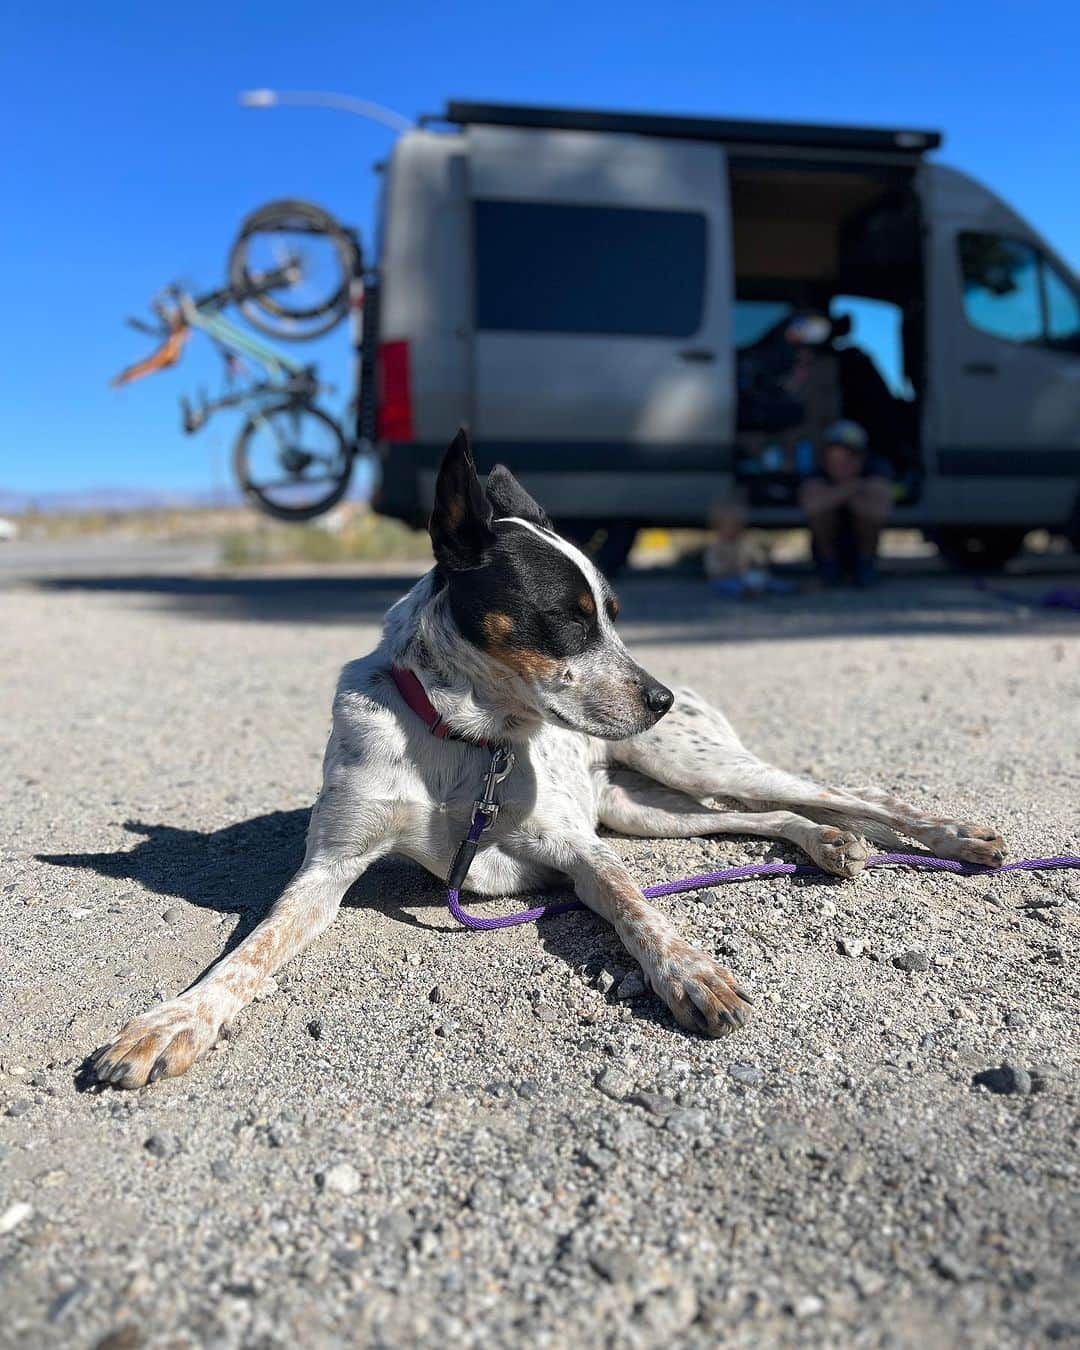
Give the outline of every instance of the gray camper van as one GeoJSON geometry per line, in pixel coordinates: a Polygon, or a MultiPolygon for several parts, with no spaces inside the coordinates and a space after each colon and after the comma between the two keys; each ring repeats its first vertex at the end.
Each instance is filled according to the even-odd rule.
{"type": "Polygon", "coordinates": [[[365,319],[367,359],[374,364],[361,417],[382,461],[379,510],[418,525],[429,510],[436,465],[453,427],[468,424],[480,467],[507,461],[569,534],[606,540],[605,562],[620,562],[640,525],[704,524],[711,505],[740,481],[755,525],[784,527],[800,520],[791,465],[758,463],[746,448],[768,439],[769,412],[753,394],[759,359],[790,316],[809,310],[838,319],[836,406],[822,411],[869,422],[876,451],[892,458],[898,485],[897,523],[923,528],[956,562],[1004,563],[1034,527],[1080,536],[1080,284],[1068,267],[1022,218],[981,184],[926,157],[942,140],[935,132],[752,122],[450,102],[444,115],[402,135],[385,167],[377,264],[365,319]]]}

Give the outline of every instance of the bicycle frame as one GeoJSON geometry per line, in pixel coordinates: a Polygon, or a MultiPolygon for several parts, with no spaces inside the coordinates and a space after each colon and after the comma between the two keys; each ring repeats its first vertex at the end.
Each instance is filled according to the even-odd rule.
{"type": "Polygon", "coordinates": [[[282,356],[223,317],[215,297],[209,301],[198,302],[181,295],[178,302],[186,326],[206,333],[226,348],[242,352],[261,364],[271,377],[294,379],[303,375],[306,368],[282,356]]]}

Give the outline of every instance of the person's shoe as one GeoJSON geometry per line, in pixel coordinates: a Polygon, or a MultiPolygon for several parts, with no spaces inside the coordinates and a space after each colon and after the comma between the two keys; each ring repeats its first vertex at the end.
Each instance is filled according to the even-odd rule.
{"type": "Polygon", "coordinates": [[[855,585],[861,588],[867,588],[875,586],[880,581],[875,558],[864,558],[857,562],[855,570],[855,585]]]}
{"type": "Polygon", "coordinates": [[[828,588],[835,588],[843,585],[843,574],[839,563],[835,560],[823,560],[818,563],[818,574],[823,585],[828,588]]]}

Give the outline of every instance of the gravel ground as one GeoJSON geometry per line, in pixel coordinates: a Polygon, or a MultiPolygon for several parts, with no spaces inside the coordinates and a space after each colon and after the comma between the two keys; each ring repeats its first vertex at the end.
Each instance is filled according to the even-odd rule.
{"type": "MultiPolygon", "coordinates": [[[[184,987],[257,920],[299,859],[338,666],[372,645],[382,612],[407,579],[172,576],[145,574],[17,586],[0,595],[3,629],[0,836],[0,1343],[23,1346],[258,1346],[1030,1346],[1079,1340],[1077,873],[972,878],[876,871],[851,882],[766,880],[662,901],[691,938],[724,958],[757,993],[756,1017],[744,1032],[718,1043],[683,1035],[652,997],[636,992],[625,953],[590,914],[488,935],[453,930],[437,883],[409,865],[385,862],[361,881],[334,926],[189,1076],[133,1094],[78,1092],[80,1060],[131,1016],[184,987]]],[[[730,606],[673,575],[622,583],[627,632],[658,677],[692,683],[725,706],[750,743],[785,764],[826,778],[879,781],[920,802],[1001,828],[1015,857],[1078,851],[1080,655],[1075,618],[988,600],[960,581],[928,574],[895,577],[878,591],[730,606]]],[[[755,858],[795,857],[785,845],[729,839],[617,844],[643,883],[755,858]]],[[[1023,576],[1009,584],[1024,595],[1044,584],[1023,576]]]]}

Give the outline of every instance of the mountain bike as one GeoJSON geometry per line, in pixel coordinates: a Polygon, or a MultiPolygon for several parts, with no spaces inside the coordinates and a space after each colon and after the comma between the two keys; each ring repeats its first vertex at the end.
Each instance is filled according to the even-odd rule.
{"type": "Polygon", "coordinates": [[[322,389],[314,367],[288,359],[225,318],[222,311],[235,304],[251,323],[281,338],[300,339],[319,335],[340,321],[359,297],[360,251],[354,237],[326,213],[308,203],[280,202],[261,208],[245,221],[229,261],[229,285],[198,297],[173,284],[151,305],[157,322],[129,319],[131,327],[162,339],[154,353],[120,372],[111,383],[118,387],[178,363],[192,332],[203,332],[212,340],[223,358],[225,389],[218,397],[202,396],[196,403],[181,397],[183,430],[193,435],[219,410],[242,407],[248,411],[233,448],[233,467],[239,486],[250,501],[268,514],[289,521],[308,520],[332,508],[347,492],[355,455],[355,439],[314,402],[322,389]],[[319,237],[330,244],[337,263],[332,285],[314,286],[316,269],[300,251],[282,248],[282,237],[293,233],[319,237]],[[269,240],[280,260],[277,264],[261,268],[257,260],[258,246],[269,240]],[[260,368],[262,374],[253,374],[249,362],[260,368]]]}

